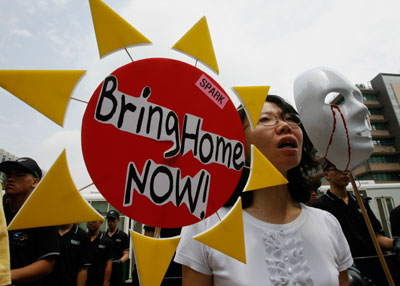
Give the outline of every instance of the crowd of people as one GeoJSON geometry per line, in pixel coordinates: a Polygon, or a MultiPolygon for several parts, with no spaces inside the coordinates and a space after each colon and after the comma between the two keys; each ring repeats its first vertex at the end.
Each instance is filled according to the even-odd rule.
{"type": "MultiPolygon", "coordinates": [[[[323,174],[331,187],[325,194],[317,199],[316,190],[319,186],[311,176],[310,170],[318,168],[318,162],[314,156],[313,146],[295,109],[279,96],[269,95],[264,105],[256,128],[252,130],[244,112],[239,110],[243,125],[246,147],[246,161],[249,165],[251,143],[255,145],[288,180],[289,184],[243,192],[239,186],[226,205],[215,214],[200,222],[182,229],[180,242],[170,271],[182,276],[182,285],[188,286],[205,285],[349,285],[348,269],[353,266],[354,257],[375,256],[376,252],[358,204],[353,195],[345,190],[350,181],[349,172],[336,169],[334,164],[326,160],[322,166],[323,174]],[[231,205],[240,195],[242,199],[244,230],[247,264],[240,262],[212,248],[202,244],[191,238],[219,222],[221,217],[229,212],[231,205]],[[182,263],[182,273],[171,270],[182,263]]],[[[29,158],[21,158],[15,161],[7,161],[0,164],[0,171],[5,174],[4,187],[5,191],[4,204],[5,220],[0,214],[0,284],[25,285],[31,283],[35,285],[123,285],[122,264],[129,259],[129,236],[118,228],[119,213],[112,209],[106,216],[108,227],[106,232],[99,231],[103,221],[87,222],[88,233],[75,224],[9,231],[7,236],[5,225],[9,223],[40,181],[42,173],[36,162],[29,158]],[[7,268],[12,270],[8,275],[7,268]]],[[[395,208],[390,216],[394,238],[386,237],[379,222],[365,201],[365,206],[381,249],[400,255],[400,224],[399,219],[400,207],[395,208]]],[[[247,181],[248,173],[245,168],[238,186],[247,181]]],[[[152,236],[153,228],[146,227],[146,234],[152,236]]]]}
{"type": "Polygon", "coordinates": [[[0,285],[53,285],[67,286],[78,285],[103,286],[107,285],[118,286],[124,286],[122,266],[129,258],[129,240],[128,235],[118,228],[119,214],[116,210],[110,210],[106,216],[108,227],[106,232],[99,231],[103,221],[93,221],[87,223],[88,233],[76,224],[70,224],[48,227],[40,227],[9,231],[7,236],[6,224],[9,224],[42,178],[42,172],[36,161],[30,158],[21,158],[14,161],[5,161],[0,164],[0,172],[5,173],[4,186],[5,191],[4,202],[4,217],[2,211],[0,217],[0,247],[1,251],[0,268],[0,285]]]}

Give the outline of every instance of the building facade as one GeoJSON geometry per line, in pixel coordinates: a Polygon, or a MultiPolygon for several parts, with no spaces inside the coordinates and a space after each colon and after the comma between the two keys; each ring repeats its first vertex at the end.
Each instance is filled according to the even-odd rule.
{"type": "Polygon", "coordinates": [[[2,149],[0,149],[0,163],[4,161],[11,160],[16,160],[18,157],[2,149]]]}
{"type": "Polygon", "coordinates": [[[377,183],[387,183],[400,182],[400,101],[400,74],[389,74],[379,73],[371,82],[371,86],[357,85],[363,95],[365,104],[368,108],[369,112],[374,146],[374,150],[367,162],[354,170],[353,174],[360,180],[373,180],[377,183]]]}

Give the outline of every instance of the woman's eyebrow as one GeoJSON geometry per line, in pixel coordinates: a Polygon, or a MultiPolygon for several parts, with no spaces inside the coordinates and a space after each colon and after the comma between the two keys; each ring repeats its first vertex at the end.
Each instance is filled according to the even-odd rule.
{"type": "Polygon", "coordinates": [[[283,112],[279,113],[280,114],[268,111],[263,111],[263,113],[262,111],[260,115],[267,114],[271,114],[276,116],[280,116],[284,113],[283,112]]]}

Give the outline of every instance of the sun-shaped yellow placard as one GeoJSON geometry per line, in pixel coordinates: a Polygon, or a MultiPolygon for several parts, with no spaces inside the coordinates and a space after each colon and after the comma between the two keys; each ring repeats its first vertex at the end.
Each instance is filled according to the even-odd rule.
{"type": "MultiPolygon", "coordinates": [[[[64,151],[39,185],[22,207],[10,225],[10,229],[44,226],[102,219],[100,215],[92,209],[81,196],[74,185],[67,167],[64,151]]],[[[4,88],[61,126],[63,125],[64,118],[71,92],[84,71],[4,71],[0,72],[0,86],[4,88]]],[[[119,49],[151,42],[100,0],[89,0],[94,24],[100,57],[119,49]]],[[[178,243],[179,238],[169,239],[158,239],[148,238],[136,233],[132,233],[132,238],[139,270],[141,285],[159,285],[178,243]]],[[[242,211],[240,199],[226,218],[210,230],[198,235],[195,239],[229,255],[245,263],[246,259],[244,245],[242,211]],[[233,233],[235,237],[235,241],[228,239],[233,233]]],[[[204,16],[172,47],[187,54],[201,61],[218,73],[219,71],[206,19],[204,16]]],[[[257,149],[253,147],[252,156],[251,175],[245,189],[247,191],[263,187],[287,183],[287,181],[257,149]]],[[[268,91],[268,85],[258,87],[238,87],[234,88],[244,104],[254,129],[268,91]]]]}

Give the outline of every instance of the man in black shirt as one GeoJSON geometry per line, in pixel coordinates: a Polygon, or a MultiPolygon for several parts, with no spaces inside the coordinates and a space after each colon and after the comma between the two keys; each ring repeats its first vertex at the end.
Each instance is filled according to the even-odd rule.
{"type": "Polygon", "coordinates": [[[391,226],[392,236],[400,237],[400,205],[399,205],[391,211],[390,216],[390,220],[391,226]]]}
{"type": "MultiPolygon", "coordinates": [[[[10,285],[11,283],[10,260],[9,251],[8,230],[7,232],[6,220],[4,215],[3,206],[3,199],[1,196],[0,203],[0,253],[3,253],[0,257],[0,285],[10,285]]],[[[2,190],[2,186],[0,182],[0,190],[2,190]]]]}
{"type": "Polygon", "coordinates": [[[90,239],[88,234],[76,224],[66,224],[58,227],[58,233],[59,237],[61,254],[60,258],[56,263],[54,272],[57,274],[57,286],[86,286],[87,272],[88,268],[91,264],[91,260],[89,254],[90,239]]]}
{"type": "Polygon", "coordinates": [[[107,286],[109,282],[111,274],[112,268],[113,251],[112,250],[112,242],[105,234],[100,231],[100,227],[103,221],[93,221],[87,223],[87,226],[89,233],[91,243],[90,244],[90,256],[92,260],[92,264],[88,267],[87,281],[86,286],[107,286]]]}
{"type": "MultiPolygon", "coordinates": [[[[9,231],[10,256],[11,266],[11,277],[14,285],[33,283],[36,285],[44,285],[44,277],[48,275],[53,269],[56,258],[60,255],[56,227],[41,227],[39,228],[33,228],[9,231]]],[[[7,224],[9,224],[23,204],[38,184],[42,176],[41,170],[35,161],[30,158],[21,158],[14,161],[5,161],[0,164],[0,171],[6,174],[4,184],[6,195],[4,210],[7,224]]]]}
{"type": "Polygon", "coordinates": [[[108,225],[107,236],[109,238],[113,241],[113,249],[114,255],[112,263],[112,272],[110,282],[110,286],[123,286],[123,263],[129,259],[129,239],[127,234],[118,228],[118,223],[120,222],[119,215],[118,211],[114,210],[110,210],[106,215],[108,225]]]}
{"type": "MultiPolygon", "coordinates": [[[[354,257],[376,256],[377,254],[360,209],[355,197],[346,191],[346,187],[350,181],[349,172],[344,172],[336,169],[334,165],[326,160],[323,165],[324,176],[330,184],[330,190],[314,202],[312,206],[328,211],[335,216],[341,225],[345,236],[349,244],[352,255],[354,257]]],[[[394,240],[384,236],[383,230],[380,223],[371,210],[368,203],[364,203],[365,206],[379,244],[383,249],[392,250],[394,247],[394,240]]],[[[396,241],[396,244],[400,243],[396,241]]]]}

